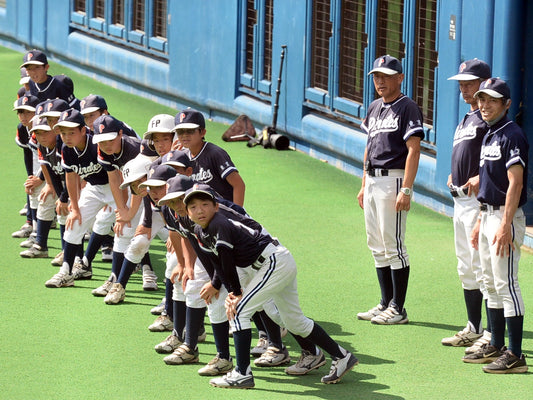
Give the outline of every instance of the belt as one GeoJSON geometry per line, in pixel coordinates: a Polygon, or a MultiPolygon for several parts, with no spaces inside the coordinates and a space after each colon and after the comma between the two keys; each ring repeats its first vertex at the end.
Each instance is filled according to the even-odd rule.
{"type": "MultiPolygon", "coordinates": [[[[266,258],[262,253],[252,265],[252,268],[256,270],[258,270],[261,268],[261,264],[263,264],[266,260],[266,258]]],[[[276,247],[280,245],[279,241],[275,239],[270,243],[275,246],[277,246],[276,247]]]]}
{"type": "Polygon", "coordinates": [[[480,211],[494,211],[501,210],[499,209],[503,206],[493,206],[485,203],[481,203],[483,204],[480,204],[480,211]]]}
{"type": "Polygon", "coordinates": [[[461,188],[459,187],[455,189],[450,189],[450,194],[451,192],[452,197],[463,197],[467,195],[468,193],[468,189],[466,188],[461,188]]]}
{"type": "Polygon", "coordinates": [[[388,169],[370,168],[367,171],[368,175],[374,177],[387,176],[389,175],[389,171],[388,169]]]}

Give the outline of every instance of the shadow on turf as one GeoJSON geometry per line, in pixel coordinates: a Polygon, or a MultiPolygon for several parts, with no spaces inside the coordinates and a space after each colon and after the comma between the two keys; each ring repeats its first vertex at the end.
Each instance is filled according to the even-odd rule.
{"type": "Polygon", "coordinates": [[[264,377],[257,374],[255,378],[257,384],[253,391],[262,391],[290,395],[299,395],[303,397],[314,397],[326,399],[333,399],[346,398],[346,389],[350,390],[350,399],[400,400],[405,398],[399,396],[381,393],[377,393],[377,391],[390,389],[390,386],[366,381],[376,379],[374,375],[358,372],[359,365],[352,370],[343,377],[342,381],[334,385],[325,385],[320,382],[320,378],[327,373],[326,369],[322,368],[307,375],[301,376],[289,376],[280,371],[279,373],[273,373],[270,371],[269,375],[264,377]],[[283,390],[283,386],[289,383],[302,386],[302,389],[297,392],[294,391],[294,386],[290,386],[292,390],[283,390]],[[261,381],[268,382],[267,388],[261,388],[261,381]]]}

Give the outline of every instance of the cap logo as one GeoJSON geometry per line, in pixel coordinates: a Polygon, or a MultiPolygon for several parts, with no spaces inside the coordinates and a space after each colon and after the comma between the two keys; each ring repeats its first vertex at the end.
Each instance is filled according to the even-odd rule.
{"type": "Polygon", "coordinates": [[[158,118],[157,120],[152,120],[151,123],[151,127],[153,128],[158,127],[161,122],[158,118]]]}
{"type": "Polygon", "coordinates": [[[125,180],[127,178],[130,171],[129,168],[124,168],[122,171],[122,173],[125,180]]]}
{"type": "Polygon", "coordinates": [[[460,65],[459,72],[462,73],[465,69],[466,67],[466,63],[464,62],[460,65]]]}
{"type": "Polygon", "coordinates": [[[31,52],[27,54],[27,60],[30,61],[33,57],[33,52],[32,54],[31,52]]]}
{"type": "Polygon", "coordinates": [[[99,133],[102,133],[105,128],[105,125],[104,124],[100,124],[99,127],[99,133]]]}
{"type": "Polygon", "coordinates": [[[53,107],[53,103],[51,102],[47,104],[47,110],[50,111],[53,107]]]}
{"type": "Polygon", "coordinates": [[[82,109],[85,108],[86,101],[84,100],[83,99],[80,103],[80,105],[82,109]]]}
{"type": "Polygon", "coordinates": [[[23,97],[22,101],[22,105],[23,105],[27,104],[29,100],[28,97],[23,97]]]}
{"type": "Polygon", "coordinates": [[[493,80],[492,79],[488,79],[486,84],[485,87],[489,85],[493,84],[493,80]]]}
{"type": "Polygon", "coordinates": [[[155,171],[154,167],[153,169],[152,167],[149,172],[150,177],[153,176],[153,175],[155,171]]]}
{"type": "Polygon", "coordinates": [[[378,63],[378,66],[382,66],[385,62],[385,58],[384,57],[380,59],[378,63]]]}
{"type": "Polygon", "coordinates": [[[179,119],[181,124],[182,121],[183,123],[183,119],[184,120],[186,116],[185,113],[180,113],[179,119]]]}
{"type": "Polygon", "coordinates": [[[43,107],[44,106],[40,105],[37,110],[37,114],[38,114],[42,113],[43,109],[43,107]]]}

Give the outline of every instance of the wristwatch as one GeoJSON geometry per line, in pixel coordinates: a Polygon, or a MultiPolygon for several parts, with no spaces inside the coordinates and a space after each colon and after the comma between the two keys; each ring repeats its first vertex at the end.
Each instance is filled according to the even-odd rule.
{"type": "Polygon", "coordinates": [[[412,192],[411,188],[406,187],[402,187],[401,189],[400,187],[400,190],[403,194],[407,196],[411,196],[412,192]]]}

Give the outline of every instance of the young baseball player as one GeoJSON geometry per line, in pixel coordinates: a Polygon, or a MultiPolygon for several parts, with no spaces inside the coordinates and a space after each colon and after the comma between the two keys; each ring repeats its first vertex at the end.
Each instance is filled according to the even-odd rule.
{"type": "Polygon", "coordinates": [[[66,101],[70,106],[79,110],[79,101],[74,94],[74,85],[72,81],[68,76],[62,75],[58,75],[54,76],[48,75],[49,66],[46,54],[41,51],[33,49],[25,54],[23,58],[23,63],[20,68],[25,68],[30,78],[29,87],[30,93],[38,98],[40,102],[50,99],[60,98],[66,101]]]}
{"type": "Polygon", "coordinates": [[[357,197],[360,206],[364,211],[368,245],[373,255],[381,292],[381,302],[369,311],[357,314],[358,319],[369,320],[376,324],[403,324],[409,321],[404,307],[410,268],[409,259],[405,245],[406,218],[410,207],[413,185],[417,171],[420,153],[420,142],[424,135],[422,113],[416,103],[400,92],[404,77],[400,60],[387,55],[376,59],[370,72],[373,76],[374,86],[380,98],[371,103],[361,127],[369,137],[364,155],[364,171],[361,189],[357,197]]]}
{"type": "Polygon", "coordinates": [[[333,359],[330,373],[322,378],[322,382],[328,384],[337,382],[359,362],[349,351],[339,346],[317,323],[304,316],[299,306],[296,279],[296,265],[289,251],[271,237],[240,223],[233,222],[219,213],[216,201],[211,192],[193,188],[185,194],[184,201],[190,218],[197,224],[194,229],[199,241],[217,256],[218,262],[215,266],[228,292],[225,302],[227,316],[232,321],[237,367],[223,377],[212,379],[209,383],[215,387],[234,388],[251,388],[255,386],[249,363],[249,355],[251,340],[251,318],[254,312],[260,309],[265,302],[272,298],[279,310],[280,316],[289,331],[306,339],[321,347],[329,353],[333,359]],[[243,288],[238,277],[237,268],[253,268],[256,272],[248,285],[243,288]]]}
{"type": "Polygon", "coordinates": [[[35,114],[35,109],[39,101],[35,96],[29,95],[24,95],[15,101],[13,110],[17,112],[17,116],[20,122],[17,127],[15,142],[24,150],[24,161],[28,178],[24,184],[27,200],[27,208],[26,221],[18,231],[12,233],[12,237],[17,238],[28,238],[36,228],[36,217],[38,202],[38,198],[43,182],[39,177],[40,171],[37,154],[37,143],[34,137],[30,133],[32,126],[32,119],[35,114]]]}
{"type": "Polygon", "coordinates": [[[483,367],[484,372],[497,374],[518,373],[525,373],[528,369],[522,348],[524,309],[524,303],[518,281],[518,266],[520,258],[520,250],[525,234],[525,218],[522,207],[527,202],[528,141],[521,128],[506,116],[511,103],[511,92],[505,81],[498,78],[490,78],[483,82],[475,95],[483,120],[488,124],[489,129],[482,142],[479,172],[479,191],[477,198],[481,204],[479,217],[472,234],[472,244],[479,250],[483,280],[488,296],[488,309],[491,325],[491,341],[475,353],[465,355],[463,361],[473,363],[491,363],[483,367]],[[508,333],[509,345],[508,349],[504,346],[506,326],[508,333]]]}
{"type": "Polygon", "coordinates": [[[460,63],[458,74],[447,79],[459,81],[459,88],[465,102],[470,105],[470,109],[456,129],[453,142],[451,170],[448,180],[448,186],[454,202],[454,232],[456,256],[458,261],[457,268],[462,284],[468,320],[466,327],[453,336],[442,339],[442,344],[449,346],[469,346],[466,350],[467,354],[477,351],[482,344],[490,342],[490,325],[484,333],[482,325],[482,312],[483,298],[487,296],[483,286],[480,261],[478,251],[468,244],[470,235],[476,223],[479,212],[479,203],[476,198],[479,188],[479,156],[481,149],[481,143],[488,127],[482,118],[474,95],[478,90],[482,82],[491,76],[490,66],[477,58],[460,63]]]}
{"type": "Polygon", "coordinates": [[[95,217],[99,210],[106,206],[115,209],[115,204],[109,184],[108,176],[102,165],[98,163],[98,146],[93,142],[93,138],[86,127],[84,119],[80,112],[74,109],[69,109],[61,114],[59,121],[56,125],[60,130],[63,142],[62,153],[62,166],[66,175],[65,179],[70,201],[70,211],[66,221],[64,237],[64,260],[59,272],[46,282],[45,286],[51,288],[65,287],[74,285],[73,267],[75,256],[79,252],[84,234],[91,225],[96,233],[105,234],[110,231],[113,220],[108,226],[101,226],[93,225],[95,217]],[[86,181],[85,187],[81,190],[81,179],[86,181]]]}

